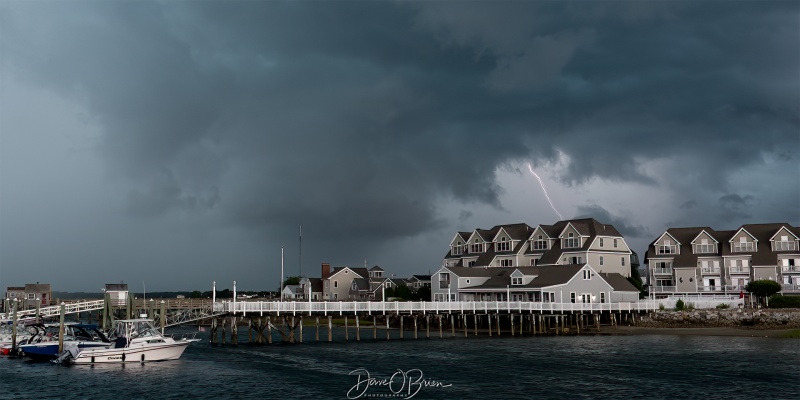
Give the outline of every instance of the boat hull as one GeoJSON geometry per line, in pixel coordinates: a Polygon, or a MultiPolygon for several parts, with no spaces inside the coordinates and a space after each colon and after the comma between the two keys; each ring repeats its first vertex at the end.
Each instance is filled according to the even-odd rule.
{"type": "MultiPolygon", "coordinates": [[[[19,348],[24,356],[36,361],[48,361],[57,358],[59,345],[57,341],[41,343],[20,346],[19,348]]],[[[74,346],[77,346],[79,350],[92,349],[103,349],[107,348],[112,344],[101,342],[78,342],[64,341],[64,349],[74,346]]]]}
{"type": "Polygon", "coordinates": [[[73,353],[70,363],[77,364],[121,363],[140,363],[158,361],[176,360],[179,359],[189,344],[198,340],[182,340],[169,343],[149,344],[142,346],[133,346],[121,348],[95,349],[84,349],[77,352],[77,354],[73,353]]]}

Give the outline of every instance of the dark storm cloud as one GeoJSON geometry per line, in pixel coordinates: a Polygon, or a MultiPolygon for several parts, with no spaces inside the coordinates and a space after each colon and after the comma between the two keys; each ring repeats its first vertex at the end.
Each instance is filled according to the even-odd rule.
{"type": "Polygon", "coordinates": [[[697,206],[697,202],[694,200],[690,200],[686,202],[682,204],[681,204],[679,208],[683,210],[688,210],[696,207],[697,206]]]}
{"type": "MultiPolygon", "coordinates": [[[[561,180],[577,186],[595,179],[652,184],[681,180],[703,192],[731,193],[732,173],[771,159],[797,160],[797,153],[786,148],[798,145],[798,4],[794,2],[594,2],[432,2],[426,3],[328,2],[3,2],[0,14],[0,46],[3,74],[83,104],[103,132],[100,149],[111,177],[129,184],[127,211],[138,216],[162,216],[177,212],[213,213],[219,226],[253,229],[274,238],[284,237],[301,223],[325,242],[326,251],[347,253],[337,245],[358,238],[360,245],[386,243],[446,227],[440,204],[489,204],[502,209],[496,169],[531,162],[534,166],[562,162],[561,180]],[[660,160],[664,170],[644,171],[643,163],[660,160]]],[[[649,233],[643,227],[617,218],[599,206],[584,206],[581,213],[611,220],[622,232],[635,236],[649,233]]],[[[731,202],[719,200],[727,210],[738,210],[731,202]]]]}
{"type": "Polygon", "coordinates": [[[752,209],[755,205],[755,198],[750,195],[741,196],[737,194],[727,194],[719,198],[718,202],[720,219],[725,220],[745,220],[752,217],[752,209]]]}
{"type": "Polygon", "coordinates": [[[578,215],[574,218],[594,218],[602,223],[612,225],[624,236],[630,238],[647,238],[653,234],[649,229],[642,225],[636,225],[623,217],[611,214],[609,211],[597,205],[578,206],[578,215]]]}

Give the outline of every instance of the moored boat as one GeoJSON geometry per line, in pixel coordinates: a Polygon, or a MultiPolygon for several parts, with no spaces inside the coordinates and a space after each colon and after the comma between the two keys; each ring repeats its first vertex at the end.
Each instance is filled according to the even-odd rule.
{"type": "Polygon", "coordinates": [[[76,364],[116,363],[137,362],[141,363],[155,361],[175,360],[179,359],[189,344],[201,340],[195,338],[196,333],[178,338],[168,335],[163,335],[159,330],[155,328],[151,320],[147,319],[115,320],[115,327],[111,335],[112,346],[107,348],[81,348],[75,345],[67,346],[65,350],[54,362],[62,362],[76,364]]]}
{"type": "MultiPolygon", "coordinates": [[[[30,339],[28,344],[19,345],[19,354],[35,361],[46,361],[54,359],[59,355],[59,324],[47,324],[45,328],[30,339]]],[[[96,325],[71,323],[64,326],[64,330],[63,345],[65,349],[71,346],[76,346],[80,349],[93,348],[107,348],[113,345],[101,330],[96,325]]]]}

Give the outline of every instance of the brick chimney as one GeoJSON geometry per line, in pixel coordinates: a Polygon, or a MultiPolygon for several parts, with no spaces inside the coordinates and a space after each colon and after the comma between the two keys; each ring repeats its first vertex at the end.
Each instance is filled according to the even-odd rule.
{"type": "Polygon", "coordinates": [[[329,263],[322,263],[321,266],[321,277],[322,279],[326,279],[330,276],[331,272],[331,268],[329,263]]]}

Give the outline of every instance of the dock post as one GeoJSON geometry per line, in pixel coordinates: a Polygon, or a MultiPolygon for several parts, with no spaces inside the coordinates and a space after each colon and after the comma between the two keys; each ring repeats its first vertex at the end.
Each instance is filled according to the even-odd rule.
{"type": "Polygon", "coordinates": [[[221,344],[223,347],[226,343],[226,329],[225,318],[223,317],[220,325],[221,325],[222,330],[221,333],[221,344]]]}
{"type": "Polygon", "coordinates": [[[373,316],[373,339],[376,340],[377,338],[377,322],[376,317],[375,315],[371,315],[373,316]]]}
{"type": "Polygon", "coordinates": [[[429,338],[430,338],[430,315],[428,314],[425,315],[426,321],[426,337],[429,338]]]}
{"type": "Polygon", "coordinates": [[[401,340],[404,339],[404,316],[402,315],[400,315],[400,338],[401,340]]]}
{"type": "Polygon", "coordinates": [[[488,314],[487,312],[487,322],[489,337],[493,336],[492,335],[492,327],[491,314],[488,314]]]}
{"type": "Polygon", "coordinates": [[[248,326],[248,344],[252,345],[253,343],[252,333],[253,331],[253,321],[251,316],[248,320],[249,321],[248,326]]]}
{"type": "Polygon", "coordinates": [[[417,315],[414,315],[413,319],[414,327],[414,338],[415,340],[418,339],[418,332],[417,319],[417,315]]]}
{"type": "Polygon", "coordinates": [[[496,321],[497,335],[498,337],[501,336],[500,319],[500,313],[496,314],[496,321]]]}
{"type": "MultiPolygon", "coordinates": [[[[36,301],[36,310],[35,321],[38,323],[42,322],[41,321],[41,312],[40,314],[41,299],[37,298],[36,301]]],[[[91,311],[90,314],[90,319],[91,317],[91,311]]]]}
{"type": "MultiPolygon", "coordinates": [[[[18,299],[15,298],[13,301],[12,310],[13,314],[12,319],[12,350],[15,350],[17,346],[17,338],[18,316],[17,310],[18,308],[18,299]]],[[[62,327],[63,329],[64,310],[64,306],[62,302],[61,311],[61,315],[62,327]]],[[[59,349],[59,355],[62,350],[62,346],[60,344],[59,349]]],[[[63,335],[59,335],[59,340],[62,340],[63,335]]]]}
{"type": "Polygon", "coordinates": [[[266,317],[267,325],[267,340],[268,344],[272,344],[272,334],[271,330],[272,326],[270,315],[266,317]]]}
{"type": "Polygon", "coordinates": [[[348,316],[344,316],[344,325],[345,337],[345,341],[349,341],[348,322],[348,316]]]}
{"type": "Polygon", "coordinates": [[[356,331],[356,341],[359,342],[360,342],[360,323],[358,314],[355,315],[356,331]]]}
{"type": "Polygon", "coordinates": [[[594,314],[595,323],[598,334],[600,331],[600,321],[599,314],[594,314]]]}
{"type": "Polygon", "coordinates": [[[332,342],[332,316],[330,315],[328,315],[328,342],[332,342]]]}
{"type": "Polygon", "coordinates": [[[441,314],[437,314],[438,318],[440,338],[443,338],[443,332],[442,315],[441,314]]]}
{"type": "Polygon", "coordinates": [[[212,317],[211,320],[211,334],[210,341],[212,345],[216,345],[217,343],[217,321],[216,317],[212,317]]]}
{"type": "Polygon", "coordinates": [[[461,315],[464,331],[464,337],[467,338],[468,336],[468,317],[466,314],[462,314],[462,317],[461,315]]]}
{"type": "Polygon", "coordinates": [[[316,324],[316,334],[315,336],[316,342],[319,342],[319,327],[320,325],[319,320],[319,316],[316,316],[315,322],[316,324]]]}
{"type": "Polygon", "coordinates": [[[303,317],[302,314],[299,318],[299,343],[303,343],[303,317]]]}
{"type": "MultiPolygon", "coordinates": [[[[63,345],[64,340],[65,322],[65,303],[61,301],[60,308],[60,315],[59,320],[60,324],[59,326],[58,349],[58,354],[62,353],[64,349],[64,343],[63,345]]],[[[16,333],[16,328],[17,312],[15,306],[14,321],[15,321],[14,326],[14,333],[16,333]]]]}
{"type": "Polygon", "coordinates": [[[165,301],[162,299],[160,303],[160,320],[161,332],[163,336],[165,330],[166,324],[166,314],[165,301]]]}
{"type": "Polygon", "coordinates": [[[385,317],[386,327],[386,337],[387,341],[390,340],[390,331],[389,316],[387,316],[385,317]]]}
{"type": "Polygon", "coordinates": [[[510,324],[511,336],[514,337],[515,335],[514,318],[514,314],[509,314],[510,324]]]}
{"type": "Polygon", "coordinates": [[[234,315],[232,318],[231,316],[231,344],[234,346],[238,346],[238,327],[237,323],[236,318],[234,315]]]}
{"type": "Polygon", "coordinates": [[[450,315],[451,331],[452,337],[455,337],[455,329],[454,316],[455,315],[451,314],[450,315]]]}
{"type": "Polygon", "coordinates": [[[474,335],[477,336],[478,336],[478,316],[476,312],[474,315],[473,313],[474,319],[474,335]]]}

